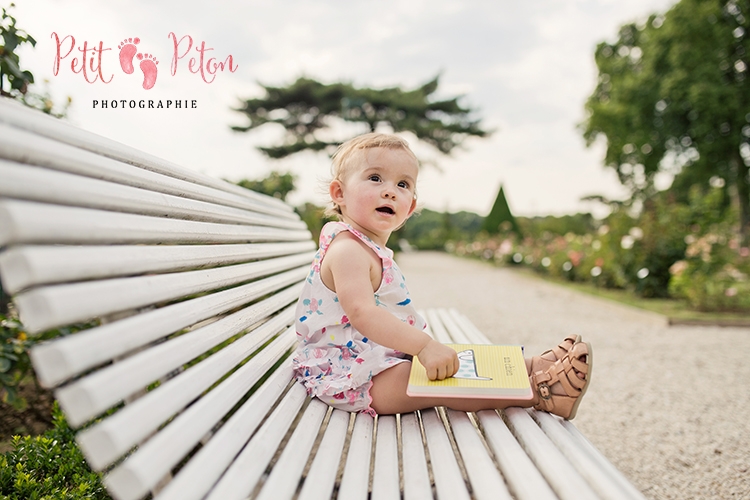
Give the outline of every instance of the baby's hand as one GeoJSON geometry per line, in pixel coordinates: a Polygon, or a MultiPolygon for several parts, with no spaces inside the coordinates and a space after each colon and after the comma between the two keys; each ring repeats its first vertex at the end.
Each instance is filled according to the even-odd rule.
{"type": "Polygon", "coordinates": [[[452,376],[459,370],[459,361],[455,350],[431,339],[422,349],[417,355],[421,363],[426,369],[427,375],[430,380],[442,380],[452,376]]]}

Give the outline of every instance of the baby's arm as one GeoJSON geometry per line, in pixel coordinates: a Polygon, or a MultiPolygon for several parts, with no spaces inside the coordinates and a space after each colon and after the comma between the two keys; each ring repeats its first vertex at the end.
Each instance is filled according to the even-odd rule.
{"type": "MultiPolygon", "coordinates": [[[[454,350],[433,340],[424,332],[401,321],[386,310],[376,305],[373,295],[373,286],[369,276],[374,260],[370,254],[371,250],[354,237],[342,232],[331,244],[324,259],[324,265],[329,268],[333,282],[333,287],[350,322],[363,335],[381,345],[418,357],[427,370],[428,378],[440,380],[453,375],[457,372],[459,365],[457,356],[454,350]]],[[[376,272],[381,273],[380,266],[376,272]]]]}

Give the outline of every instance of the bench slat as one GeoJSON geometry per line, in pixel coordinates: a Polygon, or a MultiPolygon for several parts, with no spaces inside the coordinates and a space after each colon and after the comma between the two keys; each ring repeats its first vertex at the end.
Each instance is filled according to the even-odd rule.
{"type": "Polygon", "coordinates": [[[470,496],[467,491],[465,483],[443,423],[436,409],[422,411],[422,418],[432,466],[437,495],[439,500],[469,500],[470,496]]]}
{"type": "Polygon", "coordinates": [[[307,462],[325,416],[332,408],[319,400],[313,399],[310,403],[266,481],[256,500],[276,500],[280,498],[292,498],[299,484],[298,480],[307,462]]]}
{"type": "Polygon", "coordinates": [[[157,496],[158,500],[197,500],[203,498],[226,470],[251,437],[273,405],[290,386],[289,382],[292,375],[292,364],[289,357],[266,381],[231,417],[192,458],[157,496]]]}
{"type": "Polygon", "coordinates": [[[297,500],[326,500],[331,498],[335,483],[348,429],[351,413],[345,411],[334,409],[331,415],[322,440],[317,450],[312,464],[308,472],[304,483],[297,500]]]}
{"type": "Polygon", "coordinates": [[[386,500],[400,498],[398,449],[396,425],[396,417],[392,415],[382,415],[377,418],[377,427],[376,431],[374,467],[371,499],[376,500],[386,500]]]}
{"type": "Polygon", "coordinates": [[[31,165],[134,187],[161,193],[215,203],[292,220],[298,219],[290,207],[276,206],[279,200],[235,186],[239,192],[231,193],[223,190],[192,183],[97,155],[62,143],[17,130],[0,123],[0,157],[10,161],[31,165]]]}
{"type": "Polygon", "coordinates": [[[0,256],[0,270],[2,274],[4,291],[14,294],[32,286],[134,275],[215,267],[222,265],[237,264],[266,258],[313,251],[317,248],[311,240],[302,242],[208,245],[182,245],[160,246],[152,245],[130,246],[36,246],[32,245],[10,248],[0,256]]]}
{"type": "Polygon", "coordinates": [[[509,408],[504,411],[512,431],[525,450],[557,495],[564,500],[598,499],[598,496],[537,425],[526,410],[519,408],[509,408]]]}
{"type": "Polygon", "coordinates": [[[151,383],[175,370],[233,336],[245,331],[254,324],[270,316],[296,300],[302,288],[300,284],[225,317],[217,321],[152,347],[97,371],[61,388],[56,391],[56,396],[65,408],[76,408],[71,414],[71,419],[76,422],[82,422],[100,413],[146,387],[151,383]]]}
{"type": "Polygon", "coordinates": [[[350,440],[350,444],[343,475],[339,489],[338,500],[367,500],[368,494],[374,420],[371,416],[359,412],[356,417],[350,440]]]}
{"type": "Polygon", "coordinates": [[[433,338],[442,343],[448,343],[452,342],[452,339],[443,325],[435,310],[427,310],[421,314],[426,320],[433,338]]]}
{"type": "Polygon", "coordinates": [[[244,264],[240,264],[205,270],[112,279],[70,284],[64,284],[38,288],[18,294],[15,298],[21,317],[25,319],[25,325],[32,333],[58,326],[86,320],[96,316],[104,316],[114,313],[165,302],[196,294],[230,286],[300,266],[311,259],[311,254],[300,254],[244,264]]]}
{"type": "MultiPolygon", "coordinates": [[[[276,408],[237,457],[206,498],[206,500],[244,500],[251,494],[277,450],[303,405],[308,399],[305,390],[301,384],[294,384],[276,408]]],[[[182,497],[175,497],[175,500],[182,500],[182,497]]]]}
{"type": "Polygon", "coordinates": [[[453,342],[461,344],[466,344],[472,342],[456,321],[449,315],[447,310],[441,309],[436,311],[435,316],[440,320],[445,329],[449,332],[453,342]]]}
{"type": "Polygon", "coordinates": [[[201,321],[218,315],[252,301],[268,293],[272,293],[299,281],[309,270],[303,267],[241,286],[152,310],[49,342],[35,346],[30,354],[37,376],[44,387],[52,387],[85,371],[201,321]]]}
{"type": "MultiPolygon", "coordinates": [[[[134,452],[127,460],[104,477],[107,485],[124,500],[136,500],[146,494],[190,451],[198,444],[202,437],[212,429],[240,400],[265,373],[271,368],[278,358],[278,351],[272,347],[264,350],[238,369],[209,392],[189,407],[134,452]]],[[[288,339],[282,337],[276,341],[282,352],[289,348],[288,339]]]]}
{"type": "Polygon", "coordinates": [[[646,497],[639,491],[625,477],[596,447],[569,421],[564,421],[560,423],[570,434],[577,443],[579,447],[591,456],[596,463],[597,467],[608,475],[611,481],[609,488],[612,490],[618,489],[629,498],[636,500],[645,500],[646,497]]]}
{"type": "Polygon", "coordinates": [[[485,410],[477,413],[487,441],[491,448],[499,464],[510,489],[518,500],[556,500],[557,497],[549,486],[546,481],[514,437],[504,422],[495,411],[485,410]]]}
{"type": "Polygon", "coordinates": [[[628,500],[632,498],[627,490],[615,490],[611,488],[612,478],[598,464],[594,457],[587,452],[586,448],[582,448],[575,438],[562,426],[560,421],[548,413],[542,412],[535,412],[532,416],[543,431],[593,488],[602,499],[613,500],[628,500]]]}
{"type": "MultiPolygon", "coordinates": [[[[78,440],[92,468],[96,470],[101,470],[120,457],[158,428],[162,424],[201,395],[241,361],[245,359],[260,345],[286,325],[290,324],[291,312],[284,311],[255,330],[252,335],[247,335],[199,363],[193,366],[127,405],[115,414],[79,433],[78,440]]],[[[276,355],[278,359],[295,341],[295,333],[290,329],[271,343],[275,348],[266,347],[262,352],[276,355]]]]}
{"type": "Polygon", "coordinates": [[[487,452],[479,436],[467,413],[447,409],[448,418],[469,477],[474,497],[478,500],[513,500],[505,483],[494,463],[491,456],[487,452]]]}
{"type": "Polygon", "coordinates": [[[5,199],[0,202],[0,246],[27,243],[109,244],[126,243],[245,243],[252,241],[298,241],[311,239],[307,230],[287,230],[256,226],[246,226],[171,219],[72,207],[66,207],[39,203],[5,199]]]}
{"type": "Polygon", "coordinates": [[[0,101],[0,122],[9,124],[12,129],[24,130],[32,133],[34,140],[31,144],[35,144],[40,136],[50,138],[61,143],[68,144],[90,152],[137,166],[141,168],[195,184],[201,185],[275,206],[281,211],[291,212],[292,208],[279,200],[272,199],[246,190],[211,176],[179,166],[173,163],[104,137],[81,129],[42,113],[32,112],[27,107],[8,99],[0,101]]]}
{"type": "Polygon", "coordinates": [[[464,315],[454,308],[446,310],[446,314],[452,319],[455,324],[460,325],[462,331],[467,338],[469,343],[483,344],[487,344],[491,343],[487,337],[464,315]]]}
{"type": "Polygon", "coordinates": [[[402,463],[404,486],[404,500],[432,500],[431,486],[424,445],[417,415],[416,413],[401,414],[402,451],[403,459],[402,463]]]}
{"type": "Polygon", "coordinates": [[[15,199],[119,212],[198,221],[267,226],[291,229],[307,229],[303,221],[287,219],[216,204],[114,183],[82,176],[55,171],[49,169],[0,160],[0,178],[4,179],[0,187],[0,194],[15,199]]]}

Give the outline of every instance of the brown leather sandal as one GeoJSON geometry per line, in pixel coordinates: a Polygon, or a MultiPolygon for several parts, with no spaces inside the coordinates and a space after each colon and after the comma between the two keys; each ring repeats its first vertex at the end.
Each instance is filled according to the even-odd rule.
{"type": "Polygon", "coordinates": [[[541,357],[550,352],[556,356],[556,359],[562,359],[575,344],[581,342],[581,335],[569,335],[555,347],[549,350],[542,353],[541,357]]]}
{"type": "Polygon", "coordinates": [[[551,367],[556,361],[561,359],[566,356],[570,349],[577,343],[581,342],[581,335],[569,335],[564,339],[555,347],[546,351],[538,356],[533,356],[531,359],[531,364],[530,373],[532,374],[538,371],[545,371],[551,367]],[[554,359],[548,359],[544,357],[550,353],[554,355],[554,359]]]}
{"type": "MultiPolygon", "coordinates": [[[[549,412],[569,420],[574,418],[581,400],[588,387],[591,375],[593,360],[591,344],[578,341],[563,356],[551,363],[545,369],[533,371],[530,377],[532,386],[536,393],[534,408],[540,410],[549,412]],[[558,383],[562,386],[565,394],[556,394],[552,392],[551,387],[558,383]],[[584,379],[578,378],[578,373],[584,374],[584,379]]],[[[533,366],[535,357],[531,360],[533,366]]]]}

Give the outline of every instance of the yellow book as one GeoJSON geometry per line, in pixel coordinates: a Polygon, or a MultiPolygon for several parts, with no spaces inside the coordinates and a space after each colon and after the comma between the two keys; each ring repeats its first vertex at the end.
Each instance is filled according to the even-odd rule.
{"type": "Polygon", "coordinates": [[[431,396],[465,398],[494,399],[532,399],[533,395],[525,365],[522,345],[445,344],[457,351],[460,363],[460,369],[454,376],[440,381],[430,381],[423,366],[415,356],[413,360],[406,394],[414,397],[424,397],[431,396]]]}

